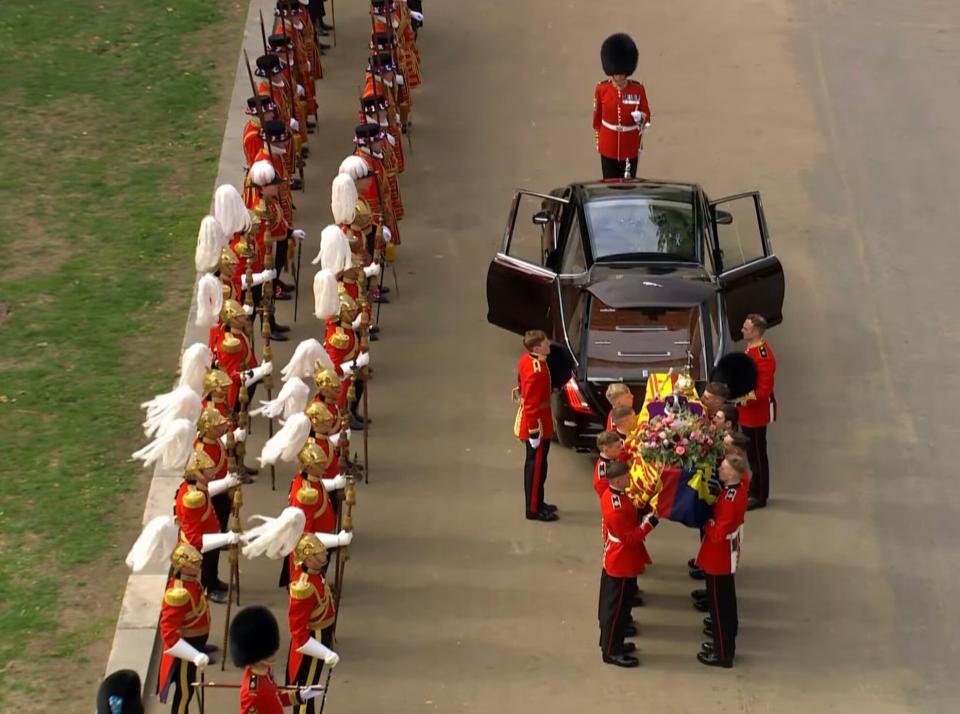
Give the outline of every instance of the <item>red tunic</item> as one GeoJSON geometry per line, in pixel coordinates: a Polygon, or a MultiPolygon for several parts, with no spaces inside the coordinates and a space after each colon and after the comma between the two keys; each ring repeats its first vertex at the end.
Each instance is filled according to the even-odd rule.
{"type": "Polygon", "coordinates": [[[521,402],[514,431],[519,439],[524,441],[532,437],[550,439],[553,435],[553,424],[550,400],[551,390],[551,379],[545,358],[533,353],[526,353],[520,357],[518,365],[518,380],[521,402]]]}
{"type": "Polygon", "coordinates": [[[593,487],[598,496],[602,498],[603,494],[608,490],[608,483],[606,477],[606,469],[613,461],[601,456],[596,461],[594,470],[593,481],[593,487]]]}
{"type": "Polygon", "coordinates": [[[175,518],[180,528],[179,538],[181,542],[188,543],[200,552],[202,548],[203,534],[221,533],[221,527],[207,492],[189,484],[183,480],[176,495],[174,511],[175,518]]]}
{"type": "Polygon", "coordinates": [[[723,488],[713,507],[713,516],[703,528],[704,535],[696,559],[697,565],[706,573],[712,575],[722,575],[735,573],[740,553],[741,531],[747,507],[750,476],[744,473],[739,484],[723,488]]]}
{"type": "Polygon", "coordinates": [[[259,119],[251,118],[244,127],[242,141],[244,155],[247,167],[251,167],[256,157],[263,147],[264,142],[260,135],[261,128],[259,119]]]}
{"type": "Polygon", "coordinates": [[[604,547],[604,568],[608,575],[621,578],[635,577],[643,572],[647,564],[653,563],[644,545],[645,536],[653,529],[649,524],[638,523],[637,509],[626,495],[608,488],[601,496],[602,528],[602,535],[604,547]]]}
{"type": "Polygon", "coordinates": [[[288,496],[288,501],[290,505],[298,508],[304,512],[306,518],[304,532],[317,533],[317,532],[330,533],[336,532],[337,514],[319,477],[311,477],[301,472],[293,478],[288,496]]]}
{"type": "MultiPolygon", "coordinates": [[[[180,579],[170,579],[165,592],[160,616],[159,633],[162,643],[162,651],[166,651],[182,638],[200,637],[209,633],[210,625],[210,618],[208,605],[204,590],[197,580],[180,579]]],[[[177,658],[167,654],[162,654],[158,679],[158,690],[161,702],[165,702],[169,688],[172,684],[173,664],[177,658]]]]}
{"type": "Polygon", "coordinates": [[[240,693],[240,714],[283,714],[284,707],[295,706],[299,702],[289,691],[280,691],[269,667],[264,674],[256,674],[249,666],[244,672],[240,693]]]}
{"type": "Polygon", "coordinates": [[[610,79],[598,83],[595,92],[593,118],[593,127],[599,152],[602,156],[620,161],[636,157],[642,144],[639,127],[632,117],[632,112],[638,110],[644,113],[646,122],[650,121],[651,114],[644,86],[638,82],[629,79],[623,90],[618,89],[610,79]]]}
{"type": "MultiPolygon", "coordinates": [[[[271,233],[275,241],[286,239],[286,228],[292,227],[292,201],[289,178],[289,171],[283,156],[276,155],[269,152],[268,148],[265,144],[254,158],[254,163],[261,161],[270,161],[278,175],[282,180],[279,193],[279,204],[284,224],[282,233],[276,230],[276,218],[271,226],[271,233]]],[[[256,208],[260,200],[259,192],[254,185],[245,185],[244,200],[247,207],[252,211],[256,208]]]]}
{"type": "Polygon", "coordinates": [[[740,424],[745,427],[756,428],[765,426],[776,419],[776,400],[774,394],[774,387],[776,364],[776,359],[773,350],[765,341],[755,347],[748,347],[745,352],[755,361],[757,368],[757,383],[754,392],[755,398],[747,401],[738,408],[740,424]]]}
{"type": "Polygon", "coordinates": [[[227,349],[224,343],[226,336],[226,332],[222,333],[213,351],[217,365],[223,371],[230,376],[233,382],[229,391],[227,400],[231,410],[236,407],[243,371],[258,366],[257,358],[250,347],[245,334],[241,331],[233,331],[228,334],[240,343],[234,348],[227,349]]]}
{"type": "Polygon", "coordinates": [[[320,641],[321,631],[334,623],[336,616],[334,601],[329,587],[320,573],[308,573],[304,571],[292,580],[289,589],[288,623],[291,636],[287,667],[288,681],[294,682],[304,655],[297,651],[312,637],[320,641]]]}
{"type": "Polygon", "coordinates": [[[202,443],[204,452],[212,459],[216,466],[217,471],[211,480],[218,480],[226,477],[228,464],[227,451],[223,443],[219,439],[213,440],[209,440],[203,437],[199,437],[194,441],[194,446],[202,443]]]}

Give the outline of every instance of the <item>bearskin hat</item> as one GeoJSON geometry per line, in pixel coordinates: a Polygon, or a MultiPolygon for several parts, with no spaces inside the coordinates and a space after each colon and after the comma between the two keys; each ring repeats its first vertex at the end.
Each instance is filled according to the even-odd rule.
{"type": "Polygon", "coordinates": [[[240,611],[234,618],[229,631],[229,646],[231,659],[236,667],[245,667],[273,656],[279,648],[279,630],[276,618],[265,606],[250,606],[240,611]]]}
{"type": "Polygon", "coordinates": [[[736,352],[722,356],[711,374],[711,381],[723,383],[729,387],[731,394],[731,399],[738,399],[744,396],[756,388],[757,380],[757,370],[755,362],[746,353],[736,352]]]}
{"type": "Polygon", "coordinates": [[[106,677],[101,684],[97,693],[96,714],[143,714],[144,710],[141,695],[141,681],[139,676],[134,670],[125,669],[114,672],[106,677]]]}
{"type": "Polygon", "coordinates": [[[636,70],[639,58],[638,48],[633,40],[629,35],[622,33],[617,33],[606,38],[601,47],[601,62],[604,73],[608,76],[617,74],[632,75],[636,70]]]}

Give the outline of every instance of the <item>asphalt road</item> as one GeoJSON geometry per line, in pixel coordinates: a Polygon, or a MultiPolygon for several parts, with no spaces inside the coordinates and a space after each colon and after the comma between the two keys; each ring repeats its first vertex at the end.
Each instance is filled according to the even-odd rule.
{"type": "MultiPolygon", "coordinates": [[[[361,489],[336,648],[342,657],[327,706],[333,712],[623,711],[902,712],[952,712],[960,694],[956,671],[960,559],[950,533],[960,508],[951,449],[958,437],[955,305],[960,301],[954,196],[960,194],[960,140],[951,120],[960,104],[960,4],[943,0],[733,0],[587,4],[563,0],[429,2],[422,40],[425,86],[416,94],[414,147],[402,184],[407,211],[398,263],[400,291],[382,313],[383,340],[373,346],[371,483],[361,489]],[[696,663],[701,615],[690,609],[685,561],[695,551],[696,535],[666,523],[648,539],[655,565],[643,579],[649,606],[639,610],[641,669],[628,671],[602,666],[597,646],[596,594],[600,565],[599,520],[588,458],[555,448],[546,493],[562,510],[558,524],[532,524],[522,519],[521,451],[512,435],[512,388],[520,341],[485,324],[484,270],[500,239],[514,188],[546,189],[599,174],[589,121],[602,37],[620,29],[635,35],[654,117],[642,175],[700,181],[712,196],[761,189],[776,251],[788,271],[785,322],[769,335],[777,354],[781,420],[770,430],[774,497],[768,510],[749,514],[742,570],[738,574],[741,620],[737,665],[733,671],[707,670],[696,663]]],[[[322,114],[299,214],[314,243],[328,218],[328,182],[349,145],[368,27],[359,3],[338,3],[339,47],[330,54],[321,90],[322,114]]],[[[268,561],[243,565],[243,603],[268,602],[284,617],[285,595],[274,587],[277,565],[268,561]]],[[[289,472],[275,494],[262,482],[246,492],[249,512],[279,512],[289,472]]],[[[235,693],[216,692],[208,698],[208,712],[236,712],[235,693]]],[[[300,339],[319,334],[305,299],[294,335],[300,339]]]]}

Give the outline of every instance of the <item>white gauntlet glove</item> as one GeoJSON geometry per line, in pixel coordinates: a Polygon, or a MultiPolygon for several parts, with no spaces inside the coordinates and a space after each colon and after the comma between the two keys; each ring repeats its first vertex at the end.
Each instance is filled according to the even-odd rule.
{"type": "Polygon", "coordinates": [[[300,229],[293,229],[290,236],[296,240],[301,241],[306,238],[306,234],[304,230],[300,229]]]}
{"type": "Polygon", "coordinates": [[[225,547],[239,544],[240,540],[240,533],[230,531],[226,533],[219,533],[203,534],[201,553],[205,553],[225,547]]]}
{"type": "Polygon", "coordinates": [[[298,83],[296,86],[297,96],[301,98],[305,97],[305,91],[304,86],[298,83]]]}
{"type": "Polygon", "coordinates": [[[199,668],[205,668],[209,663],[209,657],[195,648],[183,639],[181,638],[169,649],[165,651],[165,653],[177,658],[189,661],[199,668]]]}
{"type": "Polygon", "coordinates": [[[228,473],[224,478],[215,480],[209,483],[208,488],[208,492],[211,497],[219,495],[240,484],[239,480],[235,474],[228,473]]]}
{"type": "MultiPolygon", "coordinates": [[[[269,269],[262,272],[253,274],[252,286],[258,286],[261,285],[268,280],[274,280],[277,276],[277,271],[274,269],[269,269]]],[[[243,289],[251,286],[247,286],[247,277],[245,273],[241,277],[241,285],[243,289]]]]}
{"type": "Polygon", "coordinates": [[[533,437],[528,440],[531,447],[536,449],[540,446],[541,442],[541,437],[533,437]]]}
{"type": "Polygon", "coordinates": [[[356,367],[360,368],[364,367],[368,365],[370,360],[370,352],[363,352],[357,357],[356,362],[356,367]]]}
{"type": "Polygon", "coordinates": [[[298,695],[301,702],[306,702],[320,696],[324,690],[319,687],[315,688],[307,687],[301,687],[298,691],[298,695]]]}
{"type": "Polygon", "coordinates": [[[410,10],[409,12],[412,19],[418,22],[423,23],[424,19],[423,13],[418,11],[410,10]]]}
{"type": "Polygon", "coordinates": [[[337,534],[318,532],[314,534],[326,548],[331,549],[343,546],[349,546],[352,542],[354,533],[342,530],[337,534]]]}
{"type": "Polygon", "coordinates": [[[272,362],[267,362],[259,366],[244,372],[245,381],[244,383],[247,388],[249,388],[264,378],[264,377],[272,374],[272,362]]]}
{"type": "Polygon", "coordinates": [[[296,118],[291,117],[290,120],[290,125],[291,129],[295,132],[298,132],[300,127],[299,128],[299,123],[296,118]]]}
{"type": "Polygon", "coordinates": [[[324,490],[329,493],[334,491],[343,490],[347,483],[346,478],[341,474],[339,474],[332,479],[322,479],[322,482],[324,490]]]}
{"type": "Polygon", "coordinates": [[[339,657],[336,653],[325,646],[312,636],[304,645],[298,648],[298,652],[308,656],[323,660],[328,667],[335,667],[339,661],[339,657]]]}
{"type": "Polygon", "coordinates": [[[392,241],[392,233],[387,226],[383,226],[382,230],[384,239],[387,243],[392,241]]]}
{"type": "Polygon", "coordinates": [[[362,318],[362,314],[358,314],[351,324],[351,327],[355,330],[359,330],[361,326],[362,318]]]}
{"type": "Polygon", "coordinates": [[[381,266],[378,264],[372,264],[369,266],[364,267],[364,273],[367,278],[370,278],[379,276],[381,272],[381,266]]]}
{"type": "Polygon", "coordinates": [[[403,75],[398,73],[397,75],[396,73],[396,81],[397,85],[401,86],[405,84],[405,80],[403,75]]]}

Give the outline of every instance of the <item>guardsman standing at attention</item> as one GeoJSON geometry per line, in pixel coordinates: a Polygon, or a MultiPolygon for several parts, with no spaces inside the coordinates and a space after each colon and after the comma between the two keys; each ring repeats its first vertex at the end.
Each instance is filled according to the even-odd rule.
{"type": "Polygon", "coordinates": [[[520,401],[515,423],[515,434],[525,445],[526,454],[524,468],[525,502],[526,519],[548,521],[558,521],[557,507],[544,501],[544,488],[548,467],[548,454],[553,431],[552,413],[550,400],[552,388],[550,373],[546,359],[550,352],[550,343],[543,330],[529,330],[522,339],[526,352],[520,358],[518,365],[518,386],[513,393],[520,401]]]}
{"type": "Polygon", "coordinates": [[[593,127],[604,179],[636,177],[638,156],[642,147],[642,135],[651,120],[651,113],[644,86],[639,82],[629,79],[636,69],[639,57],[637,46],[627,34],[617,33],[607,38],[601,48],[601,60],[604,73],[611,78],[598,83],[595,92],[593,114],[593,127]]]}
{"type": "Polygon", "coordinates": [[[720,465],[719,476],[722,488],[714,505],[712,517],[703,528],[703,539],[695,562],[706,575],[706,589],[711,621],[704,633],[712,637],[712,642],[705,642],[696,658],[705,665],[729,668],[733,665],[738,624],[735,576],[739,559],[743,525],[747,504],[750,478],[747,473],[747,462],[738,454],[728,454],[720,465]]]}
{"type": "Polygon", "coordinates": [[[244,113],[250,117],[244,128],[242,138],[243,149],[246,165],[248,169],[254,162],[256,157],[262,150],[264,141],[261,135],[262,127],[261,119],[265,122],[273,121],[276,116],[277,106],[269,95],[258,95],[247,99],[247,106],[244,113]]]}
{"type": "Polygon", "coordinates": [[[746,353],[755,363],[757,368],[757,380],[755,389],[747,395],[738,410],[741,430],[751,440],[747,452],[752,476],[748,508],[752,510],[766,506],[769,495],[769,464],[767,448],[767,425],[776,419],[777,405],[774,393],[776,359],[772,349],[764,337],[768,324],[765,318],[758,314],[750,314],[745,320],[741,331],[747,342],[746,353]]]}
{"type": "Polygon", "coordinates": [[[245,668],[240,689],[240,714],[282,714],[284,707],[300,706],[323,694],[322,688],[303,688],[292,691],[280,691],[273,674],[272,663],[279,646],[279,627],[273,614],[264,606],[252,606],[244,609],[237,614],[230,626],[229,635],[230,656],[235,666],[245,668]]]}

